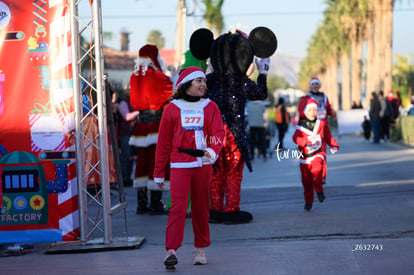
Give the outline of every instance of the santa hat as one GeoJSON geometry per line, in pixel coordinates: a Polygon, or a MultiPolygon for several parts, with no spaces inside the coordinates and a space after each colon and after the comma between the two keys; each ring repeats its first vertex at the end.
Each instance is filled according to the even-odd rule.
{"type": "Polygon", "coordinates": [[[137,64],[138,68],[136,68],[138,71],[140,66],[143,73],[144,75],[148,67],[151,67],[161,72],[164,72],[164,64],[159,53],[158,48],[154,45],[147,44],[142,47],[141,47],[139,51],[139,55],[137,60],[137,64]]]}
{"type": "Polygon", "coordinates": [[[309,87],[310,87],[315,83],[319,84],[319,86],[321,86],[321,82],[317,77],[313,77],[309,82],[309,87]]]}
{"type": "Polygon", "coordinates": [[[390,90],[387,95],[387,100],[392,101],[393,99],[393,94],[392,90],[390,90]]]}
{"type": "Polygon", "coordinates": [[[318,107],[317,102],[310,97],[308,96],[304,96],[300,101],[298,107],[299,115],[301,118],[305,117],[305,115],[306,111],[313,107],[317,109],[318,107]]]}
{"type": "Polygon", "coordinates": [[[180,71],[179,76],[176,83],[177,90],[181,85],[200,77],[205,78],[207,78],[206,77],[203,70],[201,68],[193,66],[190,66],[185,68],[180,71]]]}

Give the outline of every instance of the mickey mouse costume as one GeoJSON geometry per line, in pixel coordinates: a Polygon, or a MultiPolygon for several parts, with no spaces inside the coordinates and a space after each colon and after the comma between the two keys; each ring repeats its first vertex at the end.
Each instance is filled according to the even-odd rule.
{"type": "Polygon", "coordinates": [[[221,112],[225,130],[225,136],[222,149],[214,166],[213,178],[210,187],[211,204],[210,213],[210,222],[230,224],[250,222],[253,218],[250,212],[240,211],[240,196],[243,168],[245,163],[251,173],[252,169],[248,149],[248,143],[245,128],[245,107],[247,100],[264,100],[267,96],[267,86],[266,82],[269,65],[269,57],[276,51],[277,45],[276,37],[270,29],[263,27],[253,29],[248,37],[240,32],[223,34],[214,41],[212,32],[207,29],[199,29],[192,34],[190,41],[190,50],[195,57],[202,60],[209,58],[214,71],[207,75],[207,97],[217,104],[221,112]],[[263,59],[256,61],[259,72],[257,84],[246,76],[246,72],[254,59],[254,55],[263,59]]]}

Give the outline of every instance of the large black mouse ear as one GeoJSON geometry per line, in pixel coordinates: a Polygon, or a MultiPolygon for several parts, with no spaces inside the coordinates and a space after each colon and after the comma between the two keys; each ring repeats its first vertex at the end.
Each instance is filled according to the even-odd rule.
{"type": "Polygon", "coordinates": [[[254,52],[255,56],[262,58],[266,58],[271,56],[272,55],[273,55],[277,48],[277,39],[273,31],[265,27],[257,27],[251,31],[249,35],[249,40],[252,44],[254,48],[254,52]]]}
{"type": "Polygon", "coordinates": [[[190,39],[190,50],[193,56],[198,59],[200,60],[204,60],[208,58],[210,54],[210,47],[214,40],[214,37],[212,32],[208,29],[204,28],[201,28],[193,32],[190,39]]]}
{"type": "Polygon", "coordinates": [[[211,47],[210,56],[210,62],[216,72],[225,73],[239,75],[245,75],[254,58],[254,50],[252,45],[250,41],[242,35],[238,33],[228,33],[222,35],[216,39],[213,43],[211,47]]]}

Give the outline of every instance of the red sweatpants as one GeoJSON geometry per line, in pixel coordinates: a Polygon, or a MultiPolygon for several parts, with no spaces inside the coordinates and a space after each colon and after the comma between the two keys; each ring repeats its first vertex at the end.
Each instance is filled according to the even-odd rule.
{"type": "Polygon", "coordinates": [[[209,186],[212,175],[212,165],[206,165],[202,167],[192,168],[171,168],[170,173],[170,186],[171,206],[166,231],[166,249],[177,249],[181,247],[184,236],[184,231],[188,202],[189,194],[191,189],[191,198],[192,224],[194,236],[194,247],[208,247],[210,244],[209,221],[209,186]]]}
{"type": "Polygon", "coordinates": [[[319,192],[323,191],[322,179],[323,173],[323,166],[325,161],[319,157],[315,157],[311,162],[307,164],[305,163],[301,163],[300,166],[301,175],[302,183],[304,190],[304,196],[306,204],[312,204],[314,200],[314,191],[319,192]]]}

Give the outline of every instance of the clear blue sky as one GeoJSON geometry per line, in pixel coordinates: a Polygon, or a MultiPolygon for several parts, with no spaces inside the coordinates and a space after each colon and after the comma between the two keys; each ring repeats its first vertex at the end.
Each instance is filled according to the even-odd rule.
{"type": "MultiPolygon", "coordinates": [[[[258,26],[265,26],[273,30],[278,39],[278,52],[305,57],[308,42],[322,20],[325,7],[324,0],[226,0],[222,10],[225,23],[224,32],[235,27],[248,32],[258,26]]],[[[114,33],[111,41],[105,41],[105,44],[116,49],[120,49],[119,34],[121,29],[126,29],[131,32],[130,39],[130,51],[136,51],[146,43],[146,39],[151,30],[160,30],[166,41],[165,48],[174,48],[176,21],[176,12],[177,0],[101,0],[103,17],[103,31],[114,33]]],[[[414,2],[410,0],[397,0],[395,5],[394,20],[394,53],[403,55],[414,54],[414,2]]],[[[192,32],[198,28],[207,26],[201,17],[204,5],[198,4],[194,17],[187,17],[187,34],[186,41],[188,41],[192,32]]],[[[90,11],[87,5],[88,1],[82,0],[86,4],[81,5],[79,13],[82,17],[89,16],[90,11]]],[[[188,9],[192,10],[193,0],[186,0],[188,4],[188,9]]]]}

